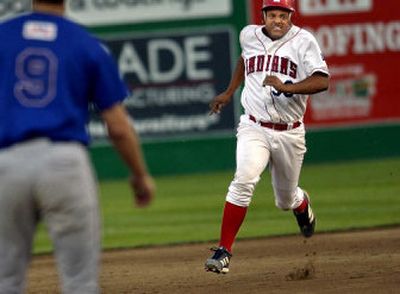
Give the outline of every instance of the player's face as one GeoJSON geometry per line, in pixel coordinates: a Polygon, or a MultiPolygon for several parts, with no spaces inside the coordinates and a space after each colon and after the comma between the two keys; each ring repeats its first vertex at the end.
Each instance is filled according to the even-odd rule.
{"type": "Polygon", "coordinates": [[[289,30],[291,26],[291,14],[289,11],[278,9],[271,9],[263,12],[265,28],[269,36],[274,40],[278,39],[284,36],[289,30]]]}

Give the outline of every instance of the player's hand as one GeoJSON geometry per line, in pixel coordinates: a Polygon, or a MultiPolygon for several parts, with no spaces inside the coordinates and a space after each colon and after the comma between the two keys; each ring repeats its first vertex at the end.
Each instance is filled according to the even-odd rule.
{"type": "Polygon", "coordinates": [[[211,101],[209,105],[210,109],[210,115],[215,113],[218,114],[224,106],[230,102],[232,95],[229,94],[225,92],[223,92],[217,96],[211,101]]]}
{"type": "Polygon", "coordinates": [[[130,184],[134,194],[135,204],[138,208],[147,207],[151,203],[154,197],[155,191],[155,184],[153,178],[149,175],[139,176],[141,177],[132,176],[130,179],[130,184]]]}
{"type": "Polygon", "coordinates": [[[264,80],[263,83],[263,87],[268,86],[270,86],[280,92],[286,92],[285,90],[285,86],[286,86],[278,77],[271,75],[267,75],[264,80]]]}

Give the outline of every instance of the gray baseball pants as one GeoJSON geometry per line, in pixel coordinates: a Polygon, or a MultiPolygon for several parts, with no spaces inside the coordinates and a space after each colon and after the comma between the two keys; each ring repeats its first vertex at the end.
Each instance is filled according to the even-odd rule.
{"type": "Polygon", "coordinates": [[[61,142],[52,142],[46,139],[35,139],[0,150],[0,294],[19,294],[24,292],[26,271],[30,260],[34,235],[37,225],[40,220],[44,221],[53,243],[55,255],[59,272],[62,282],[63,293],[98,293],[98,268],[100,247],[99,226],[99,213],[96,182],[92,167],[85,147],[77,143],[61,142]]]}

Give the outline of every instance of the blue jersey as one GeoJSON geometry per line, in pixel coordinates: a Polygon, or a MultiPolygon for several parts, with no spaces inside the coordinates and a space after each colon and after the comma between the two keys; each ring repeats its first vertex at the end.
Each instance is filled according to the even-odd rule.
{"type": "Polygon", "coordinates": [[[98,110],[103,111],[120,102],[127,96],[127,89],[120,77],[115,62],[103,45],[80,26],[60,16],[38,13],[30,13],[15,18],[0,24],[0,80],[0,148],[9,146],[16,143],[38,137],[46,137],[54,141],[77,141],[86,145],[90,142],[87,127],[89,117],[89,106],[92,102],[98,110]]]}

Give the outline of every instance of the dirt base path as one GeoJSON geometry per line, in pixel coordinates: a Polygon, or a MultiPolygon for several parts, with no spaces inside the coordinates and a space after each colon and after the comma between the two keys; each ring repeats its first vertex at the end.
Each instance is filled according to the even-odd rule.
{"type": "MultiPolygon", "coordinates": [[[[203,263],[210,254],[208,248],[215,244],[209,243],[124,250],[107,251],[102,254],[101,291],[106,294],[151,293],[272,293],[341,293],[400,293],[400,227],[328,234],[318,234],[306,240],[299,236],[279,237],[237,241],[234,250],[234,256],[231,262],[230,273],[225,275],[204,272],[203,263]]],[[[46,256],[37,256],[33,260],[29,273],[27,294],[60,293],[53,258],[46,256]]]]}

